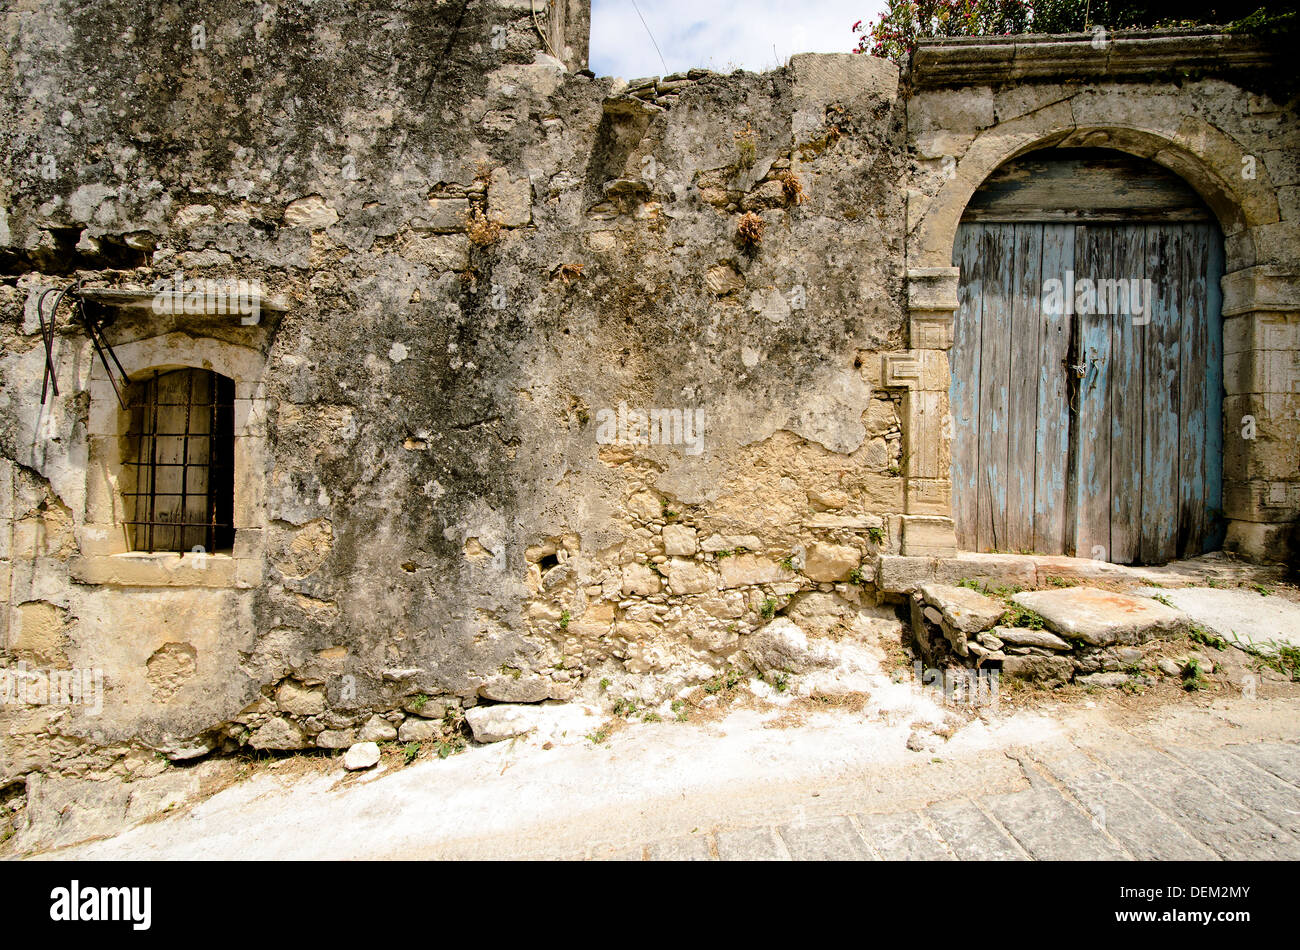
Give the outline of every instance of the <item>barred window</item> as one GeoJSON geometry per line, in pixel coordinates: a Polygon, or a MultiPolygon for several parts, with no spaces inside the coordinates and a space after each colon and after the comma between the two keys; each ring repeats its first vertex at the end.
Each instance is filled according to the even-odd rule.
{"type": "Polygon", "coordinates": [[[198,548],[210,553],[233,547],[234,455],[234,381],[209,370],[181,369],[152,375],[131,385],[128,401],[129,422],[123,483],[128,535],[132,550],[188,552],[198,548]]]}

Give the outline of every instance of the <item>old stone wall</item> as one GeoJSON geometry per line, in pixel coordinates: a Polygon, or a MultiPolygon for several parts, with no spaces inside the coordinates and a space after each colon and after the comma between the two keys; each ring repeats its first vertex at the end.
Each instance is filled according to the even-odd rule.
{"type": "Polygon", "coordinates": [[[443,716],[478,701],[566,698],[603,680],[644,674],[644,689],[661,691],[715,673],[750,631],[807,591],[858,593],[903,504],[898,397],[879,388],[879,352],[903,345],[904,126],[895,66],[863,57],[800,57],[783,72],[724,77],[700,72],[630,85],[568,71],[547,53],[524,4],[398,4],[383,12],[352,4],[208,4],[198,13],[168,5],[44,3],[7,14],[6,75],[19,95],[6,134],[3,402],[7,661],[104,672],[104,709],[6,706],[0,783],[37,766],[140,768],[135,742],[177,758],[243,743],[271,749],[343,745],[360,735],[429,737],[443,716]],[[35,313],[36,290],[84,276],[87,286],[142,290],[180,270],[189,278],[260,279],[269,298],[257,321],[120,306],[107,335],[133,375],[157,366],[209,366],[236,380],[236,541],[233,551],[181,556],[128,553],[115,522],[122,416],[86,336],[63,323],[55,349],[60,395],[40,404],[44,352],[35,313]],[[674,412],[686,427],[649,446],[620,440],[619,409],[674,412]],[[742,218],[763,230],[747,243],[738,236],[742,218]]]}
{"type": "Polygon", "coordinates": [[[165,3],[64,1],[13,6],[4,17],[6,101],[0,222],[0,555],[5,665],[102,672],[103,707],[7,704],[0,708],[0,787],[35,769],[135,773],[217,749],[338,748],[358,739],[447,739],[470,704],[602,696],[608,687],[657,697],[715,674],[774,613],[826,614],[876,601],[877,571],[922,572],[951,550],[943,421],[956,282],[943,232],[984,173],[1023,147],[1076,134],[1087,103],[1108,102],[1119,117],[1190,103],[1248,143],[1277,181],[1294,179],[1294,110],[1236,103],[1222,82],[1073,95],[1052,84],[903,92],[894,64],[861,56],[797,56],[781,71],[720,76],[703,71],[629,83],[584,74],[586,4],[566,4],[535,20],[530,3],[165,3]],[[129,552],[120,526],[124,417],[87,336],[62,318],[53,354],[60,395],[41,401],[45,355],[36,308],[40,290],[80,278],[114,316],[106,334],[132,377],[179,365],[212,368],[235,381],[235,541],[231,550],[180,555],[129,552]],[[258,281],[267,295],[256,320],[155,305],[152,284],[183,277],[258,281]]]}

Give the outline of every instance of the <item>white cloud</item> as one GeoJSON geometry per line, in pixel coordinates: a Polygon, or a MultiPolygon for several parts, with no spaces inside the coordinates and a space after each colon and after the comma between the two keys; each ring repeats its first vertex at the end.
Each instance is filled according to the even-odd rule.
{"type": "Polygon", "coordinates": [[[629,79],[705,67],[724,73],[737,68],[760,71],[783,65],[793,53],[805,52],[850,52],[857,42],[851,28],[856,20],[871,21],[883,8],[885,0],[816,0],[804,3],[788,0],[635,0],[662,54],[663,64],[631,0],[593,0],[590,67],[598,75],[614,75],[629,79]]]}

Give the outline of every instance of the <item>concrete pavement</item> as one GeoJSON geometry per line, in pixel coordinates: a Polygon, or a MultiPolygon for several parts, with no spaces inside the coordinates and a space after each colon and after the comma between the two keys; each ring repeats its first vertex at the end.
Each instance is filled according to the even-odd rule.
{"type": "Polygon", "coordinates": [[[665,860],[1298,860],[1300,851],[1300,746],[1289,742],[1264,742],[1211,749],[1183,746],[1160,748],[1130,738],[1130,742],[1107,749],[1054,749],[1040,757],[1022,759],[1028,789],[938,801],[927,808],[883,813],[853,813],[680,836],[622,850],[591,853],[597,859],[665,860]]]}
{"type": "Polygon", "coordinates": [[[499,743],[456,756],[347,777],[327,759],[316,774],[297,774],[289,763],[108,838],[45,852],[48,857],[148,859],[195,858],[400,858],[710,860],[1300,859],[1300,698],[1217,698],[1158,704],[1098,693],[1096,698],[972,719],[928,749],[911,748],[909,717],[867,717],[843,708],[819,712],[793,728],[778,727],[771,711],[740,708],[713,722],[630,724],[600,744],[573,735],[560,744],[499,743]]]}

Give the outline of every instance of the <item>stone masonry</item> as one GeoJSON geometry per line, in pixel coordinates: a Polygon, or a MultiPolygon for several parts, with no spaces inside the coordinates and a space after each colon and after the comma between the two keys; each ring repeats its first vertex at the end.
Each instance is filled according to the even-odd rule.
{"type": "Polygon", "coordinates": [[[474,705],[569,700],[612,678],[663,695],[723,670],[772,617],[811,603],[866,607],[919,586],[884,574],[935,577],[957,553],[950,515],[948,358],[959,277],[950,260],[955,227],[974,188],[1006,159],[1045,145],[1109,146],[1149,157],[1186,177],[1219,216],[1225,235],[1225,490],[1230,548],[1257,560],[1282,558],[1299,511],[1300,125],[1254,40],[1195,35],[1121,37],[1100,53],[1085,38],[926,45],[908,73],[865,55],[801,55],[772,73],[689,73],[625,81],[585,71],[588,12],[585,2],[457,4],[209,0],[196,14],[177,5],[42,0],[3,13],[6,115],[0,197],[0,642],[5,669],[100,670],[103,705],[0,705],[0,789],[35,771],[141,773],[158,753],[175,760],[238,749],[344,748],[359,742],[451,740],[474,705]],[[233,381],[234,541],[230,549],[179,554],[132,551],[121,525],[126,419],[88,335],[61,315],[50,359],[59,390],[46,399],[40,292],[80,280],[127,375],[142,380],[155,368],[206,367],[233,381]],[[264,293],[256,319],[157,303],[158,280],[256,281],[264,293]]]}

